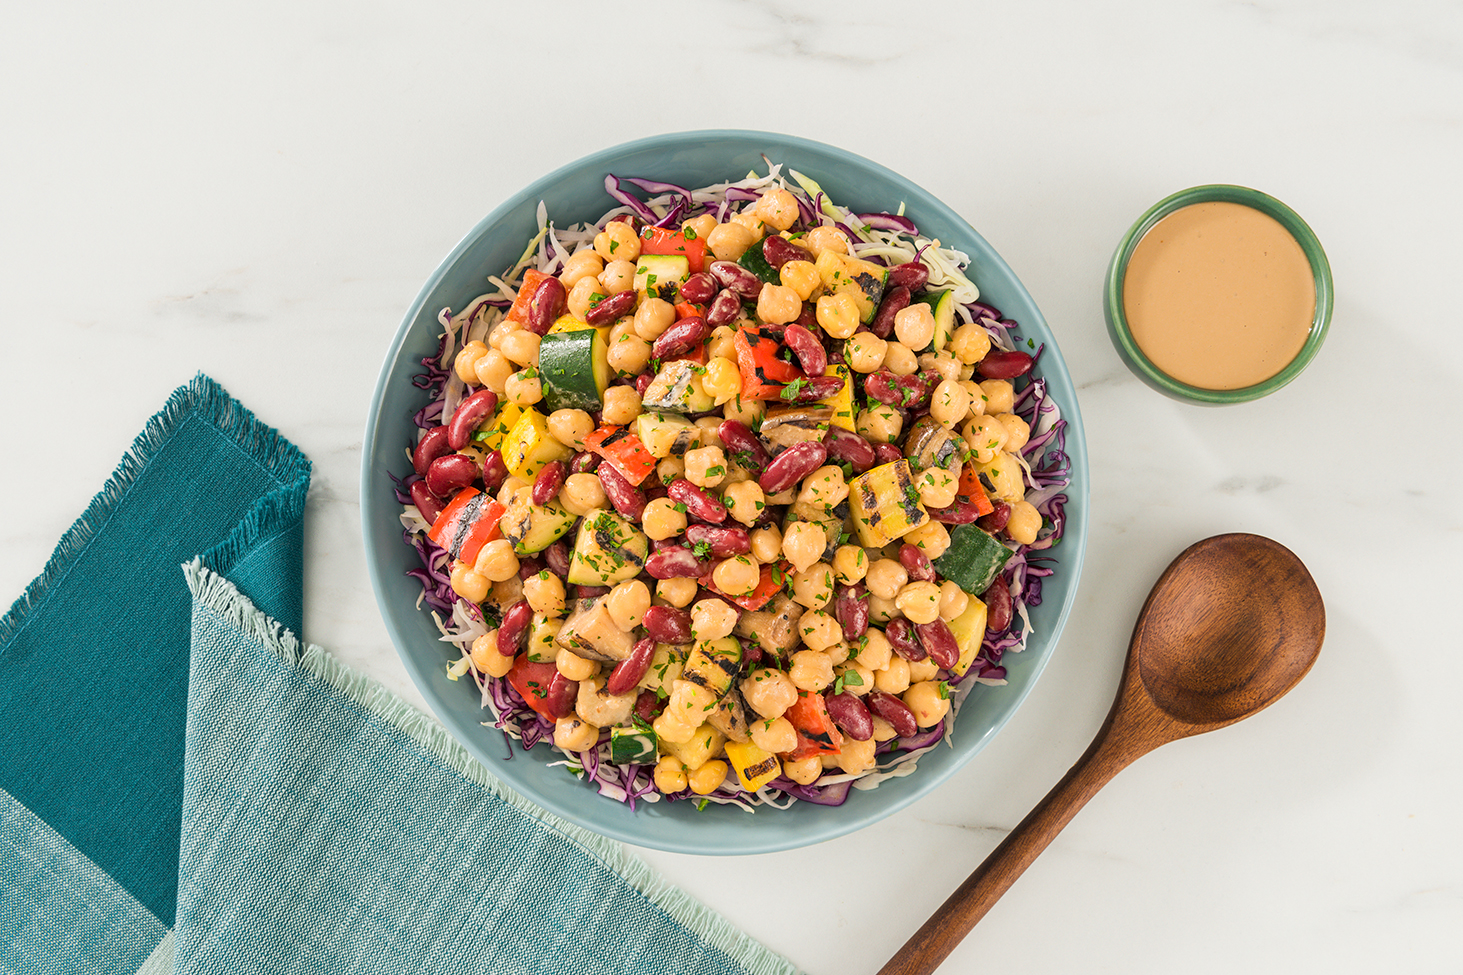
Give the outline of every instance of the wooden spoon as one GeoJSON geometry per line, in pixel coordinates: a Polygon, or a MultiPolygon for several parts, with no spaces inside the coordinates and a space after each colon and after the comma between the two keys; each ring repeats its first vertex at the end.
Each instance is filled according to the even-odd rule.
{"type": "Polygon", "coordinates": [[[1067,774],[882,969],[878,975],[927,975],[935,969],[1080,809],[1116,773],[1142,755],[1165,743],[1226,726],[1260,711],[1289,691],[1311,669],[1324,637],[1325,614],[1321,596],[1307,569],[1292,552],[1270,539],[1250,534],[1226,534],[1205,539],[1189,547],[1169,565],[1150,593],[1136,623],[1115,703],[1089,748],[1067,774]]]}

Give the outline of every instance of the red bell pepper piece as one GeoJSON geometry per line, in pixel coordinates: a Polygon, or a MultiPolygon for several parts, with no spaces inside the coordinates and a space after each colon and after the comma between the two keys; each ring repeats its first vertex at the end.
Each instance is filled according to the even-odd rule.
{"type": "Polygon", "coordinates": [[[647,225],[641,232],[641,255],[678,255],[687,257],[690,273],[703,271],[706,251],[706,241],[692,230],[678,231],[647,225]]]}
{"type": "Polygon", "coordinates": [[[684,319],[690,317],[704,317],[706,306],[690,302],[683,301],[675,304],[674,308],[677,320],[684,319]]]}
{"type": "Polygon", "coordinates": [[[822,694],[798,690],[798,700],[784,713],[797,732],[797,745],[786,757],[794,761],[818,754],[835,754],[841,751],[843,738],[828,712],[822,694]]]}
{"type": "Polygon", "coordinates": [[[533,293],[541,282],[550,276],[535,269],[525,269],[522,285],[505,317],[521,323],[526,323],[528,319],[528,306],[533,293]]]}
{"type": "Polygon", "coordinates": [[[620,473],[633,484],[639,486],[656,467],[656,459],[648,450],[638,436],[625,427],[614,425],[605,425],[592,432],[585,440],[585,447],[613,464],[620,473]]]}
{"type": "Polygon", "coordinates": [[[460,490],[443,510],[427,533],[432,541],[448,551],[450,557],[472,564],[483,546],[501,536],[500,521],[506,507],[474,487],[467,487],[460,490]]]}
{"type": "Polygon", "coordinates": [[[990,513],[994,510],[994,505],[989,499],[980,481],[974,465],[966,465],[963,469],[958,483],[957,494],[958,499],[967,500],[972,503],[978,516],[983,516],[990,513]]]}
{"type": "Polygon", "coordinates": [[[783,563],[775,567],[769,563],[761,566],[759,584],[752,592],[737,596],[730,595],[721,590],[715,585],[711,573],[699,580],[700,585],[749,612],[761,609],[783,586],[783,580],[790,576],[788,563],[783,563]],[[781,569],[778,579],[774,582],[774,568],[781,569]]]}
{"type": "Polygon", "coordinates": [[[507,676],[510,683],[534,711],[551,721],[556,720],[547,700],[551,683],[557,673],[556,665],[551,662],[530,662],[525,654],[520,654],[516,659],[507,676]]]}
{"type": "Polygon", "coordinates": [[[784,347],[771,330],[760,327],[745,327],[737,331],[734,341],[742,383],[741,396],[745,399],[777,399],[785,385],[797,379],[806,378],[801,369],[778,357],[777,353],[784,347]]]}

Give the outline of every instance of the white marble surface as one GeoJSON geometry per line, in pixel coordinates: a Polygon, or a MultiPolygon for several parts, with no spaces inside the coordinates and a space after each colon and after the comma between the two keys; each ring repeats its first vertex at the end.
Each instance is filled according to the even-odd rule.
{"type": "Polygon", "coordinates": [[[357,480],[364,415],[382,353],[419,285],[464,232],[508,194],[549,169],[623,140],[681,128],[740,127],[789,132],[842,146],[901,172],[953,205],[1003,253],[1045,310],[1079,384],[1092,464],[1092,533],[1080,595],[1061,646],[1026,707],[987,750],[937,793],[879,825],[811,849],[735,860],[644,853],[665,875],[810,972],[873,972],[1079,756],[1107,710],[1134,615],[1164,564],[1192,540],[1232,529],[1272,535],[1308,562],[1328,603],[1328,635],[1319,665],[1285,701],[1245,724],[1160,749],[1123,773],[1086,808],[941,969],[953,972],[1443,972],[1463,969],[1462,644],[1454,616],[1462,580],[1457,388],[1463,369],[1457,297],[1463,218],[1463,13],[1455,2],[1011,4],[840,2],[334,4],[291,0],[208,5],[141,2],[9,5],[0,16],[0,422],[3,600],[18,595],[166,393],[203,369],[302,447],[316,464],[307,543],[306,635],[419,702],[379,620],[362,563],[357,480]],[[1103,333],[1099,286],[1113,243],[1147,205],[1183,186],[1216,181],[1250,184],[1285,199],[1311,223],[1330,255],[1338,291],[1330,340],[1306,375],[1265,402],[1220,410],[1190,409],[1155,396],[1124,371],[1103,333]]]}

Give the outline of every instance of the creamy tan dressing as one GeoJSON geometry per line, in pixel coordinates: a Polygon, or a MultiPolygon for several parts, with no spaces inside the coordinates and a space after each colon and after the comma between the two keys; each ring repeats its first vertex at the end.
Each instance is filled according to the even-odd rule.
{"type": "Polygon", "coordinates": [[[1313,322],[1316,298],[1313,275],[1307,257],[1293,236],[1274,218],[1251,207],[1230,202],[1206,202],[1183,207],[1160,220],[1142,238],[1130,257],[1124,276],[1124,310],[1133,339],[1155,366],[1173,378],[1196,387],[1219,390],[1242,388],[1260,383],[1284,369],[1300,352],[1313,322]]]}

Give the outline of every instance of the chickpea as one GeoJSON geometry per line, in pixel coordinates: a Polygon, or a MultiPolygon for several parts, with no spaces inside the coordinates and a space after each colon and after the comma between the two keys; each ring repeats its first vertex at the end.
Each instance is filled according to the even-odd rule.
{"type": "Polygon", "coordinates": [[[927,508],[944,508],[953,504],[958,492],[958,480],[954,474],[942,467],[933,467],[926,470],[920,475],[917,486],[921,501],[927,508]]]}
{"type": "Polygon", "coordinates": [[[672,304],[658,297],[647,297],[636,310],[632,320],[634,330],[640,338],[652,342],[668,329],[676,320],[675,308],[672,304]]]}
{"type": "Polygon", "coordinates": [[[583,752],[593,747],[598,740],[599,729],[574,715],[556,720],[553,738],[555,746],[570,752],[583,752]]]}
{"type": "Polygon", "coordinates": [[[905,658],[895,655],[890,658],[886,668],[874,670],[874,688],[885,693],[902,694],[908,689],[910,683],[908,662],[905,658]]]}
{"type": "Polygon", "coordinates": [[[928,680],[933,680],[939,672],[939,667],[931,658],[926,657],[917,661],[909,661],[909,672],[911,685],[928,680]]]}
{"type": "Polygon", "coordinates": [[[877,763],[875,754],[876,744],[872,739],[861,741],[850,738],[845,738],[843,745],[837,756],[839,766],[846,774],[859,775],[875,767],[877,763]]]}
{"type": "Polygon", "coordinates": [[[868,603],[871,621],[881,626],[900,615],[892,599],[888,599],[871,594],[868,594],[868,603]]]}
{"type": "Polygon", "coordinates": [[[973,365],[983,359],[990,349],[991,343],[989,335],[983,327],[976,323],[968,323],[960,326],[954,331],[950,344],[950,350],[960,362],[973,365]]]}
{"type": "Polygon", "coordinates": [[[457,561],[452,566],[449,579],[451,587],[457,595],[473,603],[481,603],[486,599],[492,582],[468,564],[457,561]]]}
{"type": "Polygon", "coordinates": [[[969,408],[970,415],[977,416],[985,413],[985,407],[986,397],[979,384],[968,377],[963,377],[958,381],[968,394],[969,408]]]}
{"type": "Polygon", "coordinates": [[[746,703],[759,715],[768,719],[778,718],[798,700],[797,687],[788,675],[774,668],[763,667],[752,670],[739,684],[746,703]]]}
{"type": "Polygon", "coordinates": [[[836,668],[840,665],[844,664],[852,655],[852,649],[846,642],[840,641],[824,651],[829,657],[831,662],[836,668]]]}
{"type": "Polygon", "coordinates": [[[713,398],[718,406],[740,394],[742,382],[738,367],[732,360],[721,356],[713,356],[708,359],[706,372],[702,378],[702,389],[713,398]]]}
{"type": "Polygon", "coordinates": [[[644,371],[651,358],[652,345],[639,336],[631,327],[610,342],[607,356],[610,366],[622,374],[634,376],[644,371]]]}
{"type": "Polygon", "coordinates": [[[895,313],[894,330],[899,340],[903,345],[912,350],[922,349],[931,344],[935,327],[935,320],[930,306],[922,302],[915,302],[895,313]]]}
{"type": "Polygon", "coordinates": [[[922,372],[937,374],[943,379],[959,382],[961,365],[955,357],[947,351],[940,351],[931,353],[925,353],[918,356],[919,367],[922,372]]]}
{"type": "Polygon", "coordinates": [[[624,221],[611,221],[594,239],[594,251],[605,261],[621,260],[633,263],[640,254],[641,246],[638,236],[631,225],[624,221]]]}
{"type": "Polygon", "coordinates": [[[737,223],[726,223],[715,226],[707,235],[707,245],[711,249],[717,260],[728,261],[735,261],[741,258],[754,241],[754,234],[746,227],[737,223]]]}
{"type": "Polygon", "coordinates": [[[906,534],[902,540],[919,547],[930,560],[938,558],[948,550],[951,541],[948,529],[941,523],[932,519],[924,525],[906,534]]]}
{"type": "Polygon", "coordinates": [[[514,503],[520,493],[529,491],[532,485],[528,483],[510,475],[503,483],[498,498],[499,502],[508,507],[514,503]]]}
{"type": "Polygon", "coordinates": [[[782,554],[793,566],[797,572],[802,572],[817,563],[826,547],[827,539],[824,530],[818,526],[809,522],[798,521],[789,524],[781,543],[782,554]]]}
{"type": "Polygon", "coordinates": [[[985,407],[984,412],[992,415],[1012,412],[1014,393],[1012,384],[1005,380],[995,379],[983,380],[980,385],[985,397],[985,407]]]}
{"type": "Polygon", "coordinates": [[[842,641],[842,629],[838,621],[823,611],[815,610],[803,614],[797,624],[804,645],[815,650],[826,650],[842,641]]]}
{"type": "Polygon", "coordinates": [[[834,338],[849,339],[856,333],[860,324],[859,310],[852,296],[844,293],[819,296],[816,303],[816,319],[823,331],[834,338]]]}
{"type": "Polygon", "coordinates": [[[732,518],[744,525],[751,526],[762,513],[765,508],[765,495],[757,481],[747,480],[728,485],[723,491],[722,500],[732,518]]]}
{"type": "Polygon", "coordinates": [[[795,760],[785,760],[782,764],[783,775],[793,781],[803,785],[812,784],[822,773],[823,767],[819,755],[814,755],[803,759],[795,760]]]}
{"type": "Polygon", "coordinates": [[[902,564],[894,559],[883,558],[872,563],[866,574],[865,583],[870,593],[879,597],[892,600],[908,581],[908,575],[902,564]]]}
{"type": "Polygon", "coordinates": [[[769,525],[751,532],[751,555],[763,564],[770,564],[776,562],[783,552],[784,539],[781,530],[775,525],[769,525]]]}
{"type": "Polygon", "coordinates": [[[598,277],[602,293],[611,296],[630,290],[634,287],[635,263],[627,260],[613,260],[606,264],[604,269],[598,277]]]}
{"type": "Polygon", "coordinates": [[[765,406],[762,400],[744,399],[738,394],[723,405],[722,413],[725,419],[736,420],[754,430],[765,414],[765,406]]]}
{"type": "Polygon", "coordinates": [[[603,395],[603,403],[602,416],[605,423],[624,426],[633,422],[642,412],[642,398],[632,385],[614,385],[606,389],[603,395]]]}
{"type": "Polygon", "coordinates": [[[465,344],[454,358],[454,371],[463,382],[476,385],[477,381],[475,368],[478,361],[489,351],[487,346],[481,341],[475,340],[465,344]]]}
{"type": "Polygon", "coordinates": [[[776,754],[790,752],[796,747],[797,741],[796,728],[784,717],[779,717],[752,722],[749,731],[753,744],[765,751],[776,754]]]}
{"type": "Polygon", "coordinates": [[[555,655],[555,666],[559,673],[569,680],[578,681],[586,680],[596,675],[599,669],[596,662],[580,657],[567,649],[559,648],[555,655]]]}
{"type": "Polygon", "coordinates": [[[708,598],[697,601],[691,608],[691,626],[693,637],[700,642],[729,636],[737,624],[738,614],[734,608],[720,598],[708,598]]]}
{"type": "Polygon", "coordinates": [[[670,743],[684,743],[689,741],[699,727],[699,723],[690,723],[682,721],[679,716],[667,709],[652,722],[652,727],[660,741],[670,743]]]}
{"type": "Polygon", "coordinates": [[[1004,449],[1009,435],[1004,425],[993,416],[979,415],[970,420],[962,430],[962,435],[969,446],[977,463],[988,463],[995,459],[1004,449]]]}
{"type": "Polygon", "coordinates": [[[579,278],[573,286],[569,288],[566,304],[571,315],[579,320],[585,320],[592,305],[596,300],[595,296],[603,293],[596,272],[579,278]]]}
{"type": "Polygon", "coordinates": [[[533,366],[537,364],[541,340],[539,336],[521,327],[510,332],[503,338],[498,350],[512,362],[520,366],[533,366]]]}
{"type": "Polygon", "coordinates": [[[806,260],[792,260],[783,264],[779,271],[780,283],[795,292],[800,301],[807,301],[821,285],[821,277],[814,264],[806,260]]]}
{"type": "Polygon", "coordinates": [[[480,673],[494,677],[504,677],[512,667],[515,659],[513,656],[503,654],[498,651],[497,640],[498,631],[494,629],[476,638],[471,645],[470,656],[473,667],[480,673]]]}
{"type": "Polygon", "coordinates": [[[893,656],[892,646],[882,630],[871,628],[865,634],[855,659],[858,664],[873,672],[887,668],[893,656]]]}
{"type": "Polygon", "coordinates": [[[831,510],[848,497],[849,488],[844,478],[843,470],[835,465],[826,465],[815,470],[804,479],[799,497],[799,502],[831,510]]]}
{"type": "Polygon", "coordinates": [[[498,539],[487,543],[479,552],[473,568],[479,574],[493,582],[506,580],[517,575],[519,567],[519,561],[513,550],[512,543],[505,539],[498,539]]]}
{"type": "Polygon", "coordinates": [[[542,400],[542,389],[536,368],[528,368],[510,374],[504,384],[504,394],[507,400],[515,405],[522,407],[532,406],[542,400]]]}
{"type": "Polygon", "coordinates": [[[1029,441],[1030,431],[1029,425],[1021,416],[1011,413],[1003,413],[995,417],[1005,428],[1007,432],[1007,441],[1005,447],[1008,452],[1019,453],[1029,441]]]}
{"type": "Polygon", "coordinates": [[[844,689],[855,696],[863,696],[873,690],[873,670],[854,659],[850,659],[835,666],[836,679],[842,677],[844,689]]]}
{"type": "Polygon", "coordinates": [[[991,485],[992,489],[990,493],[998,499],[1011,503],[1024,499],[1025,490],[1024,471],[1014,455],[1004,452],[987,463],[977,462],[976,469],[991,485]]]}
{"type": "Polygon", "coordinates": [[[718,589],[731,596],[748,595],[757,588],[761,580],[759,564],[747,555],[738,555],[726,559],[719,563],[713,571],[713,580],[718,589]]]}
{"type": "Polygon", "coordinates": [[[550,435],[563,444],[578,450],[584,450],[584,440],[596,428],[593,419],[586,411],[575,409],[562,409],[552,412],[547,418],[546,424],[550,435]]]}
{"type": "Polygon", "coordinates": [[[723,358],[733,362],[737,360],[735,341],[736,330],[726,325],[716,326],[708,340],[708,356],[715,358],[723,358]]]}
{"type": "Polygon", "coordinates": [[[831,566],[823,562],[818,562],[808,568],[794,574],[792,585],[793,601],[809,609],[819,610],[830,602],[834,588],[834,578],[831,566]]]}
{"type": "Polygon", "coordinates": [[[915,374],[919,369],[919,364],[914,352],[907,346],[900,342],[887,342],[883,367],[900,376],[915,374]]]}
{"type": "Polygon", "coordinates": [[[685,472],[685,463],[681,456],[671,455],[657,462],[656,475],[663,485],[667,485],[684,476],[685,472]]]}
{"type": "Polygon", "coordinates": [[[504,341],[510,336],[524,330],[521,322],[504,317],[492,327],[487,337],[487,344],[489,348],[501,351],[504,341]]]}
{"type": "Polygon", "coordinates": [[[899,412],[889,405],[882,403],[872,403],[870,408],[859,413],[856,419],[857,432],[868,440],[878,443],[891,443],[897,440],[902,430],[903,419],[899,412]]]}
{"type": "Polygon", "coordinates": [[[849,366],[854,372],[865,373],[872,373],[882,366],[887,355],[888,343],[871,332],[857,332],[845,344],[844,355],[849,366]]]}
{"type": "Polygon", "coordinates": [[[727,762],[713,759],[707,762],[698,768],[688,773],[688,783],[692,792],[699,795],[707,795],[713,792],[725,781],[729,768],[727,762]]]}
{"type": "Polygon", "coordinates": [[[644,510],[641,521],[641,529],[650,539],[658,541],[676,537],[683,533],[687,526],[687,515],[676,507],[676,503],[668,498],[658,498],[650,501],[644,510]]]}
{"type": "Polygon", "coordinates": [[[685,476],[691,483],[704,488],[710,488],[719,485],[725,477],[727,469],[726,457],[721,447],[709,446],[689,450],[684,454],[685,476]]]}
{"type": "Polygon", "coordinates": [[[504,394],[508,378],[515,372],[514,364],[498,350],[490,350],[476,361],[474,368],[476,378],[479,384],[501,395],[504,394]]]}
{"type": "Polygon", "coordinates": [[[764,223],[778,231],[788,230],[798,219],[799,211],[795,197],[785,189],[775,188],[764,193],[754,206],[753,211],[764,223]]]}
{"type": "Polygon", "coordinates": [[[895,599],[895,604],[907,619],[916,624],[924,624],[931,623],[938,618],[941,595],[940,589],[934,582],[924,581],[914,581],[902,587],[895,599]]]}
{"type": "Polygon", "coordinates": [[[688,788],[688,777],[683,764],[675,756],[667,755],[660,758],[654,770],[654,783],[657,790],[663,794],[673,794],[683,791],[688,788]]]}
{"type": "Polygon", "coordinates": [[[1042,525],[1042,516],[1034,506],[1024,500],[1011,502],[1010,515],[1005,529],[1008,536],[1019,544],[1028,545],[1035,541],[1042,525]]]}
{"type": "Polygon", "coordinates": [[[566,593],[563,582],[560,577],[551,572],[544,570],[523,581],[523,598],[527,600],[534,612],[546,617],[559,617],[564,614],[566,593]]]}
{"type": "Polygon", "coordinates": [[[929,410],[930,415],[946,429],[953,429],[967,416],[969,405],[969,394],[957,381],[948,378],[941,381],[934,391],[929,410]]]}
{"type": "Polygon", "coordinates": [[[666,603],[677,608],[683,608],[691,603],[695,597],[698,589],[697,580],[690,578],[674,578],[658,581],[656,588],[656,595],[666,603]]]}
{"type": "Polygon", "coordinates": [[[901,698],[914,714],[918,726],[922,728],[931,728],[938,724],[950,711],[950,703],[946,686],[937,681],[925,680],[911,685],[901,698]]]}
{"type": "MultiPolygon", "coordinates": [[[[592,250],[582,250],[570,257],[559,275],[559,280],[570,293],[584,278],[597,278],[604,268],[604,259],[592,250]]],[[[575,315],[582,319],[582,315],[575,315]]]]}
{"type": "Polygon", "coordinates": [[[867,571],[869,561],[862,547],[854,545],[843,545],[836,550],[832,564],[837,581],[845,585],[852,585],[862,581],[867,571]]]}
{"type": "Polygon", "coordinates": [[[651,594],[645,583],[637,579],[618,583],[605,598],[605,605],[611,621],[622,631],[629,632],[638,627],[651,604],[651,594]]]}
{"type": "Polygon", "coordinates": [[[797,319],[801,313],[802,300],[794,289],[780,285],[765,284],[761,289],[756,305],[757,318],[768,324],[782,324],[791,322],[797,319]]]}
{"type": "Polygon", "coordinates": [[[749,247],[762,239],[766,232],[767,228],[763,221],[754,213],[750,211],[745,211],[733,215],[729,218],[729,222],[739,225],[749,231],[752,236],[749,247]]]}
{"type": "Polygon", "coordinates": [[[685,221],[681,225],[683,234],[689,239],[705,238],[719,225],[714,214],[703,214],[685,221]]]}
{"type": "Polygon", "coordinates": [[[570,514],[582,517],[592,511],[606,506],[607,500],[602,483],[595,473],[578,473],[567,476],[558,497],[559,502],[570,514]]]}
{"type": "Polygon", "coordinates": [[[940,586],[939,616],[948,622],[956,618],[966,611],[969,606],[970,597],[955,582],[948,580],[940,586]]]}
{"type": "Polygon", "coordinates": [[[817,650],[802,650],[792,654],[788,676],[797,688],[812,693],[821,692],[832,684],[834,679],[833,663],[827,654],[817,650]]]}
{"type": "Polygon", "coordinates": [[[843,232],[832,226],[818,226],[809,231],[804,238],[804,242],[815,257],[826,251],[841,254],[848,253],[848,241],[843,232]]]}
{"type": "Polygon", "coordinates": [[[697,728],[717,703],[717,695],[706,687],[685,679],[676,679],[672,684],[671,692],[666,707],[666,712],[677,715],[679,719],[697,728]]]}

